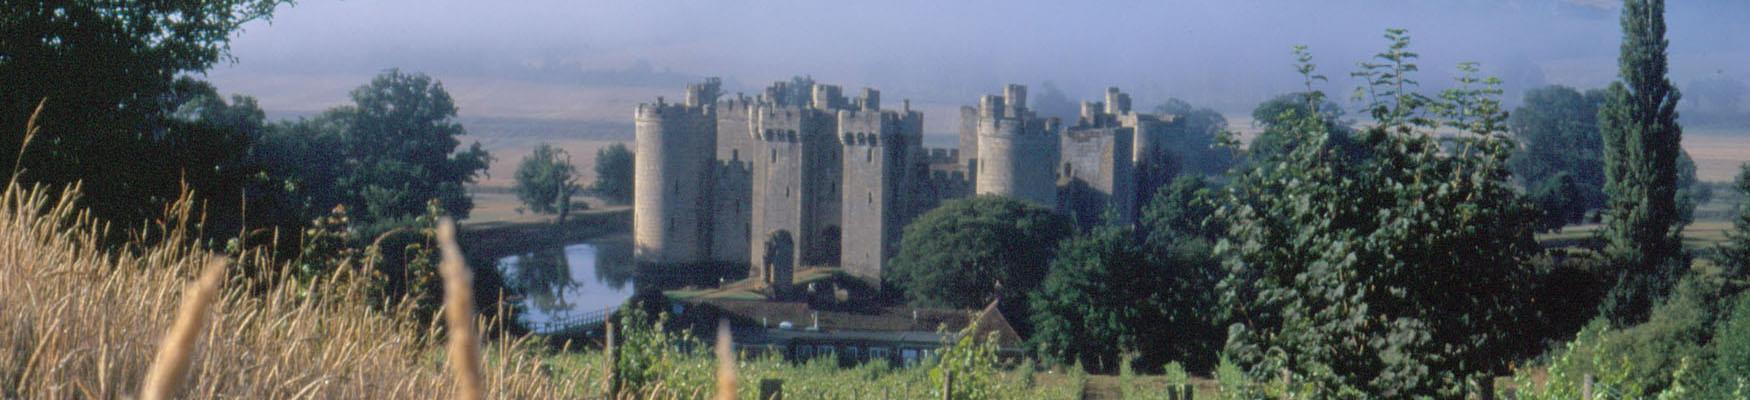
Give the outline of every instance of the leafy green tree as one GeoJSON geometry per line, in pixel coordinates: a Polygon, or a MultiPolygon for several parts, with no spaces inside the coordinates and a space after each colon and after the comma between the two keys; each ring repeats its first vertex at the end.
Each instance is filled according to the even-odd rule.
{"type": "Polygon", "coordinates": [[[629,203],[633,196],[633,173],[634,155],[624,144],[616,143],[598,150],[595,162],[596,180],[589,189],[590,193],[612,203],[619,204],[629,203]]]}
{"type": "Polygon", "coordinates": [[[1698,377],[1704,382],[1700,398],[1743,398],[1750,393],[1750,294],[1739,294],[1731,307],[1729,317],[1718,323],[1709,346],[1712,362],[1705,372],[1698,377]]]}
{"type": "Polygon", "coordinates": [[[1569,223],[1582,222],[1587,211],[1604,207],[1603,143],[1597,125],[1598,110],[1606,99],[1602,90],[1589,90],[1584,93],[1565,86],[1550,86],[1531,90],[1524,95],[1523,105],[1514,110],[1508,122],[1511,130],[1522,147],[1508,162],[1517,179],[1537,194],[1544,188],[1564,190],[1547,194],[1562,194],[1565,198],[1558,200],[1547,197],[1545,206],[1560,206],[1564,208],[1545,210],[1549,218],[1546,228],[1558,228],[1569,223]]]}
{"type": "Polygon", "coordinates": [[[1040,289],[1031,297],[1033,337],[1040,354],[1067,362],[1073,360],[1093,366],[1096,371],[1112,372],[1115,368],[1122,352],[1137,351],[1152,359],[1148,364],[1165,363],[1164,351],[1152,347],[1165,344],[1165,340],[1149,340],[1159,335],[1158,328],[1168,327],[1158,292],[1166,288],[1164,276],[1135,239],[1136,233],[1133,227],[1108,225],[1093,228],[1090,232],[1067,240],[1060,246],[1040,289]]]}
{"type": "Polygon", "coordinates": [[[265,198],[275,202],[273,209],[282,210],[292,219],[311,220],[321,217],[336,206],[346,203],[334,184],[348,171],[345,165],[348,154],[344,151],[342,135],[346,128],[345,121],[335,113],[324,113],[313,117],[281,122],[269,125],[251,153],[255,163],[281,187],[265,198]]]}
{"type": "Polygon", "coordinates": [[[1667,63],[1663,0],[1625,0],[1621,20],[1623,35],[1619,60],[1619,82],[1612,83],[1607,90],[1607,101],[1598,114],[1604,145],[1605,189],[1609,196],[1607,225],[1605,231],[1606,253],[1619,268],[1618,282],[1600,309],[1617,327],[1644,321],[1656,299],[1662,297],[1688,263],[1681,241],[1682,218],[1678,205],[1678,163],[1682,131],[1676,120],[1680,94],[1666,77],[1667,63]]]}
{"type": "Polygon", "coordinates": [[[1171,242],[1188,239],[1216,240],[1224,233],[1218,222],[1210,219],[1216,212],[1216,200],[1220,189],[1201,176],[1182,176],[1173,180],[1171,184],[1158,190],[1143,208],[1140,220],[1148,229],[1145,236],[1152,247],[1158,248],[1171,242]]]}
{"type": "MultiPolygon", "coordinates": [[[[0,61],[0,143],[0,159],[20,161],[22,181],[58,185],[82,182],[81,205],[97,216],[127,227],[160,215],[165,205],[177,198],[185,184],[212,207],[236,208],[248,171],[237,164],[250,137],[217,124],[179,119],[177,113],[210,86],[189,78],[226,59],[229,40],[246,22],[269,19],[281,0],[222,0],[216,1],[107,2],[89,1],[38,2],[0,1],[0,61]],[[40,132],[25,148],[22,134],[40,103],[42,112],[34,118],[40,132]]],[[[223,213],[209,208],[210,221],[234,227],[239,213],[223,213]]]]}
{"type": "Polygon", "coordinates": [[[558,220],[562,222],[570,209],[571,197],[581,188],[575,180],[575,169],[565,151],[542,143],[523,159],[515,173],[515,187],[518,198],[527,208],[537,213],[558,214],[558,220]]]}
{"type": "Polygon", "coordinates": [[[1156,366],[1175,361],[1191,363],[1195,368],[1205,368],[1213,363],[1211,348],[1219,345],[1219,334],[1208,317],[1213,299],[1206,294],[1214,282],[1205,274],[1217,264],[1209,257],[1208,247],[1167,245],[1157,250],[1145,245],[1136,227],[1121,225],[1103,225],[1063,242],[1040,289],[1031,296],[1033,341],[1040,354],[1068,362],[1079,362],[1104,372],[1115,371],[1125,353],[1136,352],[1142,365],[1156,366]]]}
{"type": "Polygon", "coordinates": [[[1160,284],[1152,296],[1159,299],[1167,323],[1175,328],[1169,333],[1155,335],[1151,340],[1160,341],[1167,360],[1149,360],[1152,366],[1168,360],[1181,362],[1196,370],[1207,370],[1215,366],[1216,357],[1209,349],[1219,347],[1226,333],[1219,322],[1218,298],[1212,289],[1226,274],[1219,259],[1215,258],[1213,247],[1216,240],[1225,235],[1226,227],[1215,217],[1222,189],[1199,176],[1182,176],[1166,187],[1160,189],[1152,200],[1144,206],[1138,227],[1139,237],[1150,264],[1158,266],[1160,284]]]}
{"type": "Polygon", "coordinates": [[[1550,231],[1557,230],[1570,223],[1583,220],[1588,207],[1584,204],[1589,193],[1573,176],[1564,171],[1541,181],[1529,189],[1527,196],[1542,213],[1539,225],[1541,230],[1550,231]]]}
{"type": "MultiPolygon", "coordinates": [[[[1218,287],[1231,322],[1226,353],[1256,381],[1272,381],[1289,374],[1297,391],[1314,398],[1414,397],[1459,397],[1469,384],[1498,372],[1526,346],[1518,332],[1526,328],[1524,289],[1530,272],[1525,263],[1539,250],[1534,240],[1535,210],[1515,193],[1505,162],[1513,145],[1503,132],[1497,81],[1476,79],[1474,64],[1460,65],[1467,72],[1455,87],[1434,98],[1417,94],[1410,73],[1416,70],[1406,31],[1388,30],[1391,47],[1363,66],[1367,85],[1361,91],[1377,124],[1359,133],[1352,149],[1337,145],[1328,122],[1318,111],[1283,121],[1294,144],[1284,153],[1270,156],[1235,179],[1221,213],[1229,233],[1215,248],[1230,273],[1218,287]],[[1449,149],[1431,133],[1439,126],[1470,132],[1449,149]]],[[[1309,83],[1316,78],[1309,57],[1302,57],[1300,71],[1309,83]]],[[[1322,94],[1309,91],[1308,109],[1323,103],[1322,94]]]]}
{"type": "Polygon", "coordinates": [[[1314,82],[1327,80],[1322,76],[1312,74],[1315,65],[1311,63],[1311,55],[1305,51],[1304,45],[1295,49],[1300,71],[1308,77],[1303,86],[1304,91],[1279,95],[1256,106],[1252,113],[1253,123],[1263,127],[1264,131],[1249,144],[1247,152],[1251,160],[1264,160],[1286,153],[1299,144],[1291,131],[1300,119],[1316,116],[1324,126],[1326,139],[1341,147],[1346,147],[1353,132],[1348,121],[1343,119],[1345,113],[1342,107],[1313,89],[1314,82]]]}
{"type": "MultiPolygon", "coordinates": [[[[1546,209],[1546,229],[1556,229],[1568,224],[1584,222],[1586,214],[1606,206],[1603,138],[1598,126],[1598,111],[1605,104],[1607,93],[1603,90],[1588,90],[1584,92],[1562,86],[1549,86],[1531,90],[1525,94],[1523,105],[1513,111],[1508,123],[1521,148],[1508,162],[1517,180],[1535,194],[1557,195],[1539,189],[1565,189],[1566,198],[1539,196],[1541,206],[1560,206],[1562,209],[1546,209]]],[[[1688,221],[1696,204],[1705,202],[1711,194],[1708,186],[1696,180],[1694,163],[1685,152],[1678,158],[1678,204],[1681,220],[1688,221]]]]}
{"type": "Polygon", "coordinates": [[[457,137],[467,133],[455,119],[457,108],[442,84],[421,73],[410,74],[392,69],[375,77],[371,82],[352,91],[353,105],[329,110],[346,124],[341,139],[350,172],[337,181],[339,192],[354,209],[364,210],[372,221],[385,221],[424,214],[427,200],[438,199],[447,214],[465,219],[472,207],[472,202],[463,189],[464,184],[473,182],[477,174],[485,170],[491,158],[478,142],[460,151],[457,137]]]}
{"type": "Polygon", "coordinates": [[[1718,299],[1718,282],[1707,279],[1696,279],[1693,275],[1680,281],[1671,295],[1664,298],[1646,322],[1626,328],[1610,328],[1607,320],[1600,318],[1582,329],[1566,347],[1552,354],[1544,387],[1526,391],[1526,399],[1569,399],[1577,397],[1586,374],[1595,376],[1594,393],[1610,393],[1619,398],[1733,398],[1668,394],[1664,393],[1685,391],[1684,386],[1696,386],[1707,374],[1694,371],[1709,366],[1709,338],[1717,332],[1715,327],[1731,312],[1725,299],[1718,299]]]}
{"type": "Polygon", "coordinates": [[[919,217],[904,229],[899,250],[890,263],[890,273],[884,275],[885,283],[914,304],[958,308],[980,308],[1000,296],[1004,315],[1015,316],[1016,322],[1025,321],[1028,294],[1038,288],[1048,271],[1048,265],[1057,248],[1058,241],[1071,235],[1074,226],[1068,219],[1038,205],[998,196],[978,196],[949,201],[919,217]]]}

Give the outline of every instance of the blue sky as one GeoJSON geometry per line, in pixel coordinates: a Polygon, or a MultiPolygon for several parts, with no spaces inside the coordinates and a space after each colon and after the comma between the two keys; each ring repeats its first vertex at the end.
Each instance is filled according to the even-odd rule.
{"type": "MultiPolygon", "coordinates": [[[[1172,96],[1233,111],[1297,87],[1290,50],[1294,44],[1309,44],[1331,82],[1326,89],[1344,95],[1356,82],[1346,77],[1355,64],[1386,45],[1380,34],[1388,27],[1409,28],[1422,58],[1424,83],[1439,86],[1460,61],[1480,61],[1487,72],[1507,78],[1509,86],[1555,83],[1586,87],[1604,85],[1614,76],[1618,36],[1615,2],[1607,0],[1114,1],[1038,2],[1006,1],[519,1],[307,0],[279,12],[271,23],[253,22],[231,45],[240,62],[214,70],[219,86],[249,89],[248,80],[277,75],[356,76],[358,82],[389,66],[427,72],[437,77],[527,80],[555,71],[623,71],[641,64],[679,76],[723,76],[738,90],[754,91],[764,83],[803,73],[851,87],[876,86],[892,96],[965,103],[1010,81],[1035,85],[1050,80],[1074,98],[1092,98],[1108,85],[1125,86],[1145,105],[1172,96]]],[[[1750,81],[1750,1],[1674,0],[1670,6],[1673,78],[1679,85],[1715,75],[1750,81]]],[[[250,93],[271,104],[278,93],[250,93]]]]}

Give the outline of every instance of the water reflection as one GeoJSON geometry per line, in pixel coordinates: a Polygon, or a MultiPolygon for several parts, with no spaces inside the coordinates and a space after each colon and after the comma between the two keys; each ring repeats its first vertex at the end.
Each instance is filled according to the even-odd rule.
{"type": "Polygon", "coordinates": [[[612,237],[519,255],[501,258],[498,262],[498,268],[512,292],[521,295],[520,305],[522,310],[519,319],[525,326],[560,319],[570,315],[590,312],[620,305],[633,295],[634,287],[635,265],[631,259],[631,241],[629,237],[612,237]]]}

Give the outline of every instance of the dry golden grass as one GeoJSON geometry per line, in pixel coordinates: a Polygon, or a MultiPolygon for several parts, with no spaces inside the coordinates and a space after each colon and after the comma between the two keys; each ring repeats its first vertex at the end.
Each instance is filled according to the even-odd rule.
{"type": "Polygon", "coordinates": [[[199,331],[204,327],[214,299],[219,291],[225,269],[225,261],[216,259],[211,261],[198,279],[190,284],[184,292],[182,303],[172,328],[163,338],[147,374],[141,397],[146,400],[170,399],[175,396],[186,374],[199,331]]]}
{"type": "MultiPolygon", "coordinates": [[[[228,258],[188,246],[190,201],[179,202],[150,232],[161,240],[146,242],[137,237],[114,251],[105,240],[105,228],[74,207],[76,187],[59,192],[13,186],[0,196],[0,398],[120,398],[143,394],[154,352],[163,349],[172,362],[181,357],[185,368],[169,368],[149,381],[166,380],[169,398],[451,398],[459,395],[456,383],[446,378],[439,345],[435,329],[417,325],[407,309],[369,310],[362,286],[342,275],[308,285],[256,286],[240,277],[249,269],[285,272],[284,266],[255,253],[231,257],[225,283],[184,285],[201,266],[228,258]],[[177,316],[179,298],[213,296],[212,301],[190,300],[183,317],[177,316]],[[180,333],[162,338],[174,325],[180,333]]],[[[573,382],[541,373],[537,351],[522,340],[497,340],[489,351],[478,379],[485,395],[495,398],[559,398],[573,382]]]]}
{"type": "Polygon", "coordinates": [[[481,367],[478,361],[481,355],[479,335],[476,329],[471,275],[466,266],[456,238],[455,225],[449,218],[441,218],[437,230],[438,240],[441,246],[442,258],[440,270],[444,283],[444,313],[448,334],[448,358],[458,389],[456,398],[466,400],[479,399],[483,392],[481,367]]]}

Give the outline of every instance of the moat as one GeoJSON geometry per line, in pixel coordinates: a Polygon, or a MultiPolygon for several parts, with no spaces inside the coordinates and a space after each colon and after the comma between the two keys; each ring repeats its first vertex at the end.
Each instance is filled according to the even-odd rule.
{"type": "Polygon", "coordinates": [[[636,269],[632,260],[632,241],[628,235],[612,235],[533,252],[498,258],[497,267],[511,293],[515,293],[516,302],[522,309],[517,321],[524,326],[532,326],[619,306],[634,294],[636,269]]]}

